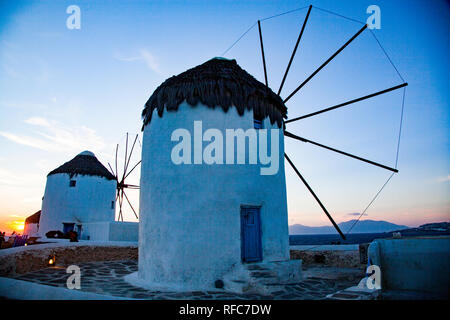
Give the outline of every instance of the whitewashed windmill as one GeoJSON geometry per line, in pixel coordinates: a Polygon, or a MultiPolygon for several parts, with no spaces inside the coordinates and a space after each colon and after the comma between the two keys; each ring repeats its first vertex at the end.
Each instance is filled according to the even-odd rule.
{"type": "MultiPolygon", "coordinates": [[[[258,23],[265,84],[258,81],[238,66],[235,60],[216,58],[168,79],[157,88],[147,102],[142,114],[144,118],[140,200],[140,238],[138,279],[148,285],[192,290],[210,288],[238,268],[250,262],[285,263],[294,279],[300,270],[290,269],[288,231],[284,159],[286,159],[344,240],[345,236],[319,198],[284,151],[284,137],[302,141],[396,173],[397,169],[298,136],[286,130],[288,123],[327,112],[407,86],[406,82],[393,87],[326,108],[313,113],[287,120],[286,103],[343,50],[363,32],[368,28],[366,24],[284,99],[279,97],[304,31],[312,6],[308,11],[277,94],[269,88],[260,20],[258,23]],[[187,164],[174,163],[172,155],[173,142],[190,132],[202,135],[204,130],[213,129],[223,132],[229,129],[246,129],[259,128],[279,130],[279,169],[276,174],[264,176],[260,174],[260,166],[218,165],[206,164],[196,160],[201,159],[193,146],[194,161],[187,164]],[[195,121],[201,121],[201,130],[196,132],[195,121]],[[187,131],[175,131],[181,128],[187,131]]],[[[212,138],[202,138],[212,143],[212,138]]]]}
{"type": "MultiPolygon", "coordinates": [[[[215,283],[244,262],[254,262],[289,261],[288,228],[284,160],[283,118],[287,115],[282,99],[238,66],[235,60],[216,58],[167,80],[157,88],[148,101],[143,112],[144,119],[140,192],[140,233],[139,279],[157,286],[181,286],[185,289],[213,288],[215,283]],[[203,132],[210,129],[225,133],[227,129],[244,130],[257,128],[274,129],[277,133],[275,144],[279,147],[279,152],[273,151],[273,161],[279,165],[273,175],[260,174],[261,165],[218,164],[212,165],[205,163],[177,164],[172,160],[173,136],[177,129],[182,128],[195,134],[194,125],[200,120],[203,132]]],[[[233,158],[237,155],[232,151],[233,158]]]]}
{"type": "Polygon", "coordinates": [[[65,163],[48,174],[42,205],[41,214],[39,224],[39,235],[44,236],[49,231],[61,231],[65,233],[72,230],[77,231],[78,235],[82,237],[84,225],[95,222],[105,222],[114,221],[115,198],[116,184],[115,178],[98,160],[92,152],[88,151],[84,151],[71,160],[65,163]]]}

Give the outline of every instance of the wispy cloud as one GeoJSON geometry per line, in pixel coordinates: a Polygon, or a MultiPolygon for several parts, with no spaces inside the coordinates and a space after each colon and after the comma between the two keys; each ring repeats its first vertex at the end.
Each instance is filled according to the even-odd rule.
{"type": "MultiPolygon", "coordinates": [[[[359,216],[362,214],[358,212],[353,212],[355,213],[348,213],[348,215],[353,216],[359,216]]],[[[367,216],[369,214],[364,213],[363,216],[367,216]]]]}
{"type": "Polygon", "coordinates": [[[16,143],[43,150],[47,151],[64,152],[68,152],[72,153],[82,151],[86,149],[96,150],[100,150],[104,148],[105,144],[102,138],[96,134],[95,130],[92,129],[85,126],[69,126],[56,121],[54,121],[39,117],[33,117],[25,120],[24,122],[34,127],[34,135],[21,135],[10,132],[0,131],[0,135],[16,143]]]}
{"type": "Polygon", "coordinates": [[[23,51],[9,46],[8,50],[3,50],[0,54],[0,69],[11,78],[24,81],[33,81],[39,84],[48,82],[51,77],[49,65],[45,60],[36,55],[33,55],[29,57],[23,57],[23,51]]]}
{"type": "Polygon", "coordinates": [[[0,131],[0,135],[16,143],[32,147],[39,149],[48,151],[52,148],[50,144],[38,139],[32,137],[26,136],[21,136],[8,132],[4,132],[0,131]]]}
{"type": "Polygon", "coordinates": [[[450,175],[448,175],[446,176],[437,178],[436,181],[436,182],[441,183],[450,181],[450,175]]]}
{"type": "Polygon", "coordinates": [[[0,168],[0,185],[3,187],[7,186],[10,187],[19,187],[28,186],[34,182],[39,180],[40,176],[38,175],[20,172],[13,172],[9,170],[2,168],[0,168]]]}
{"type": "Polygon", "coordinates": [[[129,62],[140,61],[145,63],[149,69],[159,74],[161,74],[160,68],[156,58],[152,53],[145,49],[140,49],[139,51],[136,55],[128,57],[120,56],[121,55],[115,53],[114,58],[120,61],[129,62]]]}
{"type": "Polygon", "coordinates": [[[32,125],[36,125],[40,126],[49,127],[50,125],[50,124],[45,118],[37,117],[34,117],[24,120],[24,122],[32,125]]]}

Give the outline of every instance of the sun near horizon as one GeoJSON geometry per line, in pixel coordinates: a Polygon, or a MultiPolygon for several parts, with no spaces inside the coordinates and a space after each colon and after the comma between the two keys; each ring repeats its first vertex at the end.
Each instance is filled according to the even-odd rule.
{"type": "Polygon", "coordinates": [[[0,224],[0,230],[1,232],[5,232],[6,234],[10,234],[14,231],[17,233],[22,233],[24,229],[25,225],[25,218],[24,220],[20,220],[14,219],[16,220],[9,220],[0,224]]]}

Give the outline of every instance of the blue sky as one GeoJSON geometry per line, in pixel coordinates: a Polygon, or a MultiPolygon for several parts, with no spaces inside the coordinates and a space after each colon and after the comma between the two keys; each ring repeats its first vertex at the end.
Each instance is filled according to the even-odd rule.
{"type": "MultiPolygon", "coordinates": [[[[2,1],[0,8],[0,219],[0,230],[40,209],[47,173],[85,149],[93,151],[104,164],[112,160],[116,142],[124,145],[125,133],[140,133],[142,107],[155,88],[167,78],[222,54],[238,37],[258,20],[311,4],[363,22],[367,19],[366,7],[375,3],[381,10],[381,29],[373,31],[407,83],[403,128],[398,167],[400,171],[391,181],[363,218],[388,221],[414,226],[427,222],[449,220],[449,91],[449,38],[450,8],[446,1],[387,1],[251,1],[72,1],[2,1]],[[66,7],[77,4],[81,10],[81,30],[66,29],[66,7]]],[[[395,162],[402,98],[402,89],[348,107],[288,125],[290,131],[310,139],[392,166],[395,162]]],[[[370,32],[365,31],[287,103],[290,118],[314,111],[402,83],[370,32]]],[[[338,222],[349,220],[362,211],[389,176],[389,172],[312,146],[286,139],[286,151],[338,222]]],[[[359,24],[314,8],[281,95],[285,97],[356,32],[361,28],[359,24]]],[[[307,11],[303,9],[262,22],[262,27],[270,86],[276,92],[307,11]]],[[[329,221],[291,169],[286,167],[290,224],[329,225],[329,221]]],[[[225,56],[237,59],[238,64],[262,82],[263,76],[257,27],[253,27],[225,56]]],[[[128,211],[124,216],[133,222],[133,214],[128,211]]],[[[131,180],[138,181],[140,174],[137,170],[131,180]]],[[[132,194],[133,202],[138,205],[137,194],[132,194]]]]}

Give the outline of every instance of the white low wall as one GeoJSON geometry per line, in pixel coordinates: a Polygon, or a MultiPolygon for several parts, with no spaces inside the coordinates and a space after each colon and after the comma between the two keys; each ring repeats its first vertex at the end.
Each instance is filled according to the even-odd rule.
{"type": "Polygon", "coordinates": [[[309,251],[358,251],[359,249],[359,245],[357,244],[345,244],[343,245],[290,245],[289,248],[290,250],[309,251]]]}
{"type": "Polygon", "coordinates": [[[382,288],[393,290],[410,290],[445,294],[449,295],[450,281],[450,237],[423,237],[421,238],[387,239],[377,239],[370,244],[368,253],[372,264],[379,266],[381,270],[382,288]]]}
{"type": "Polygon", "coordinates": [[[31,282],[0,277],[0,297],[9,299],[20,300],[98,300],[131,300],[130,298],[126,298],[99,294],[77,290],[71,290],[63,288],[44,285],[31,282]]]}
{"type": "Polygon", "coordinates": [[[109,241],[134,241],[138,242],[139,228],[139,222],[120,222],[116,221],[109,224],[110,228],[109,241]]]}
{"type": "Polygon", "coordinates": [[[116,221],[112,222],[103,222],[87,223],[83,225],[83,230],[81,236],[81,240],[102,241],[123,241],[136,242],[138,241],[139,225],[137,222],[121,222],[116,221]]]}

